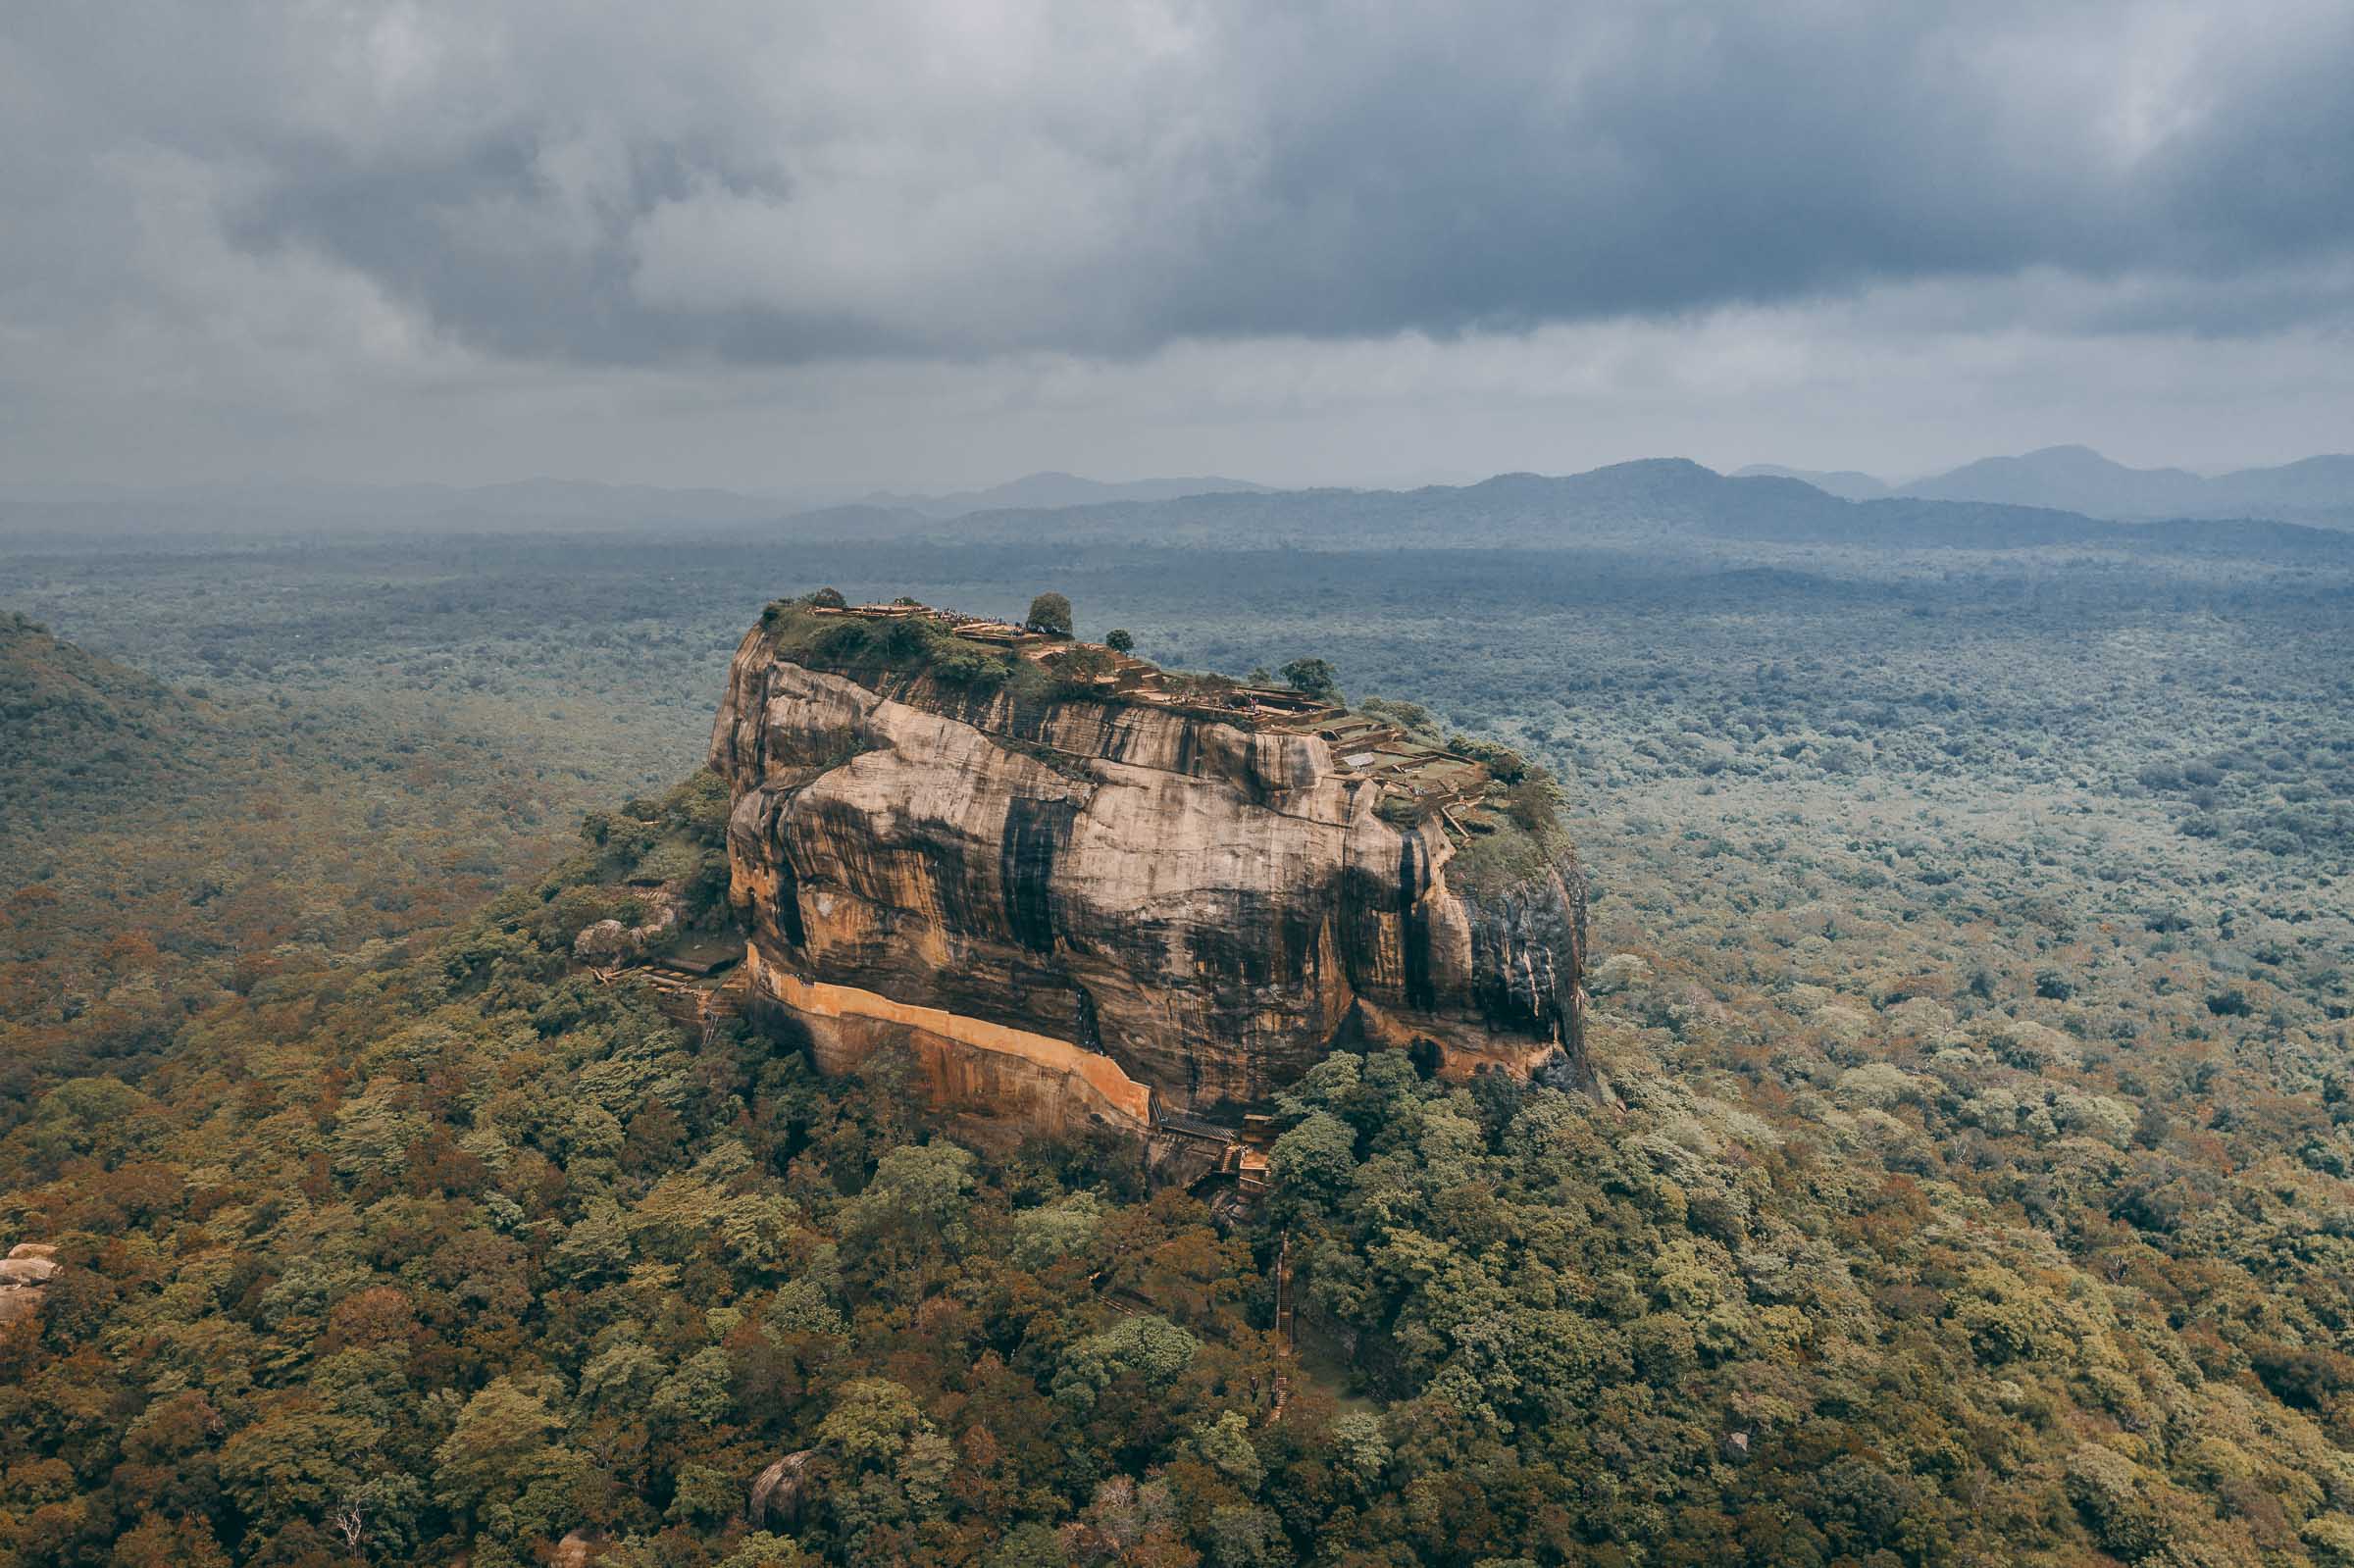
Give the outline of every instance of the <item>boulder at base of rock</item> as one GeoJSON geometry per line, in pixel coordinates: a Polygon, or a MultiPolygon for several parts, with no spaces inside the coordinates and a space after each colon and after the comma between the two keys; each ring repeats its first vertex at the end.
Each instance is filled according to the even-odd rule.
{"type": "Polygon", "coordinates": [[[584,1528],[570,1531],[553,1547],[548,1558],[550,1568],[586,1568],[608,1544],[606,1538],[595,1532],[584,1528]]]}
{"type": "Polygon", "coordinates": [[[42,1286],[60,1270],[53,1258],[38,1256],[12,1256],[0,1262],[0,1287],[18,1288],[42,1286]]]}

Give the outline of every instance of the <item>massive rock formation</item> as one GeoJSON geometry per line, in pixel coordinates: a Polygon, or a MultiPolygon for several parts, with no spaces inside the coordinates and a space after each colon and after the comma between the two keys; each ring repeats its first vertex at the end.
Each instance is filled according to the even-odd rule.
{"type": "Polygon", "coordinates": [[[1486,805],[1487,770],[1354,717],[1273,693],[1189,688],[1136,661],[989,626],[793,609],[773,614],[740,645],[713,736],[710,764],[731,782],[732,898],[746,929],[753,1010],[803,1037],[824,1068],[842,1070],[887,1042],[912,1047],[939,1100],[1062,1131],[1099,1120],[1141,1129],[1175,1111],[1199,1117],[1262,1101],[1339,1044],[1369,1040],[1418,1048],[1440,1072],[1524,1071],[1561,1050],[1577,1061],[1584,919],[1582,880],[1563,839],[1511,825],[1486,805]]]}

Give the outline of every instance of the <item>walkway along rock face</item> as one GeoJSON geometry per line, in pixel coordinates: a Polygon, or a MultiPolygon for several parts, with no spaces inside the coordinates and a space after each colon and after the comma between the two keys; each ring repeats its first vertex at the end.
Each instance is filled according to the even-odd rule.
{"type": "Polygon", "coordinates": [[[732,901],[746,932],[750,1011],[807,1044],[822,1068],[844,1071],[886,1043],[909,1047],[937,1100],[1027,1129],[1148,1128],[1159,1113],[1258,1104],[1337,1046],[1368,1042],[1419,1047],[1442,1073],[1525,1072],[1561,1050],[1579,1061],[1579,984],[1585,949],[1583,878],[1565,845],[1456,876],[1473,841],[1460,819],[1486,780],[1480,765],[1433,751],[1428,764],[1353,767],[1318,731],[1359,721],[1282,694],[1178,688],[1142,662],[993,628],[983,637],[928,611],[923,628],[891,631],[893,611],[824,613],[799,608],[764,621],[739,646],[709,758],[731,784],[732,901]]]}

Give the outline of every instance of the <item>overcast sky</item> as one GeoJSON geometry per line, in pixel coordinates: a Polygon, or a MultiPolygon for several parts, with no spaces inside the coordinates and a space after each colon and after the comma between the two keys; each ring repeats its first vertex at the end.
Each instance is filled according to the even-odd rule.
{"type": "Polygon", "coordinates": [[[951,487],[1053,466],[1104,478],[1218,472],[1274,482],[1382,482],[1674,455],[1919,474],[1984,453],[2083,440],[2130,463],[2217,468],[2354,447],[2354,16],[2348,0],[1888,0],[1393,3],[1383,0],[427,1],[17,0],[0,10],[0,481],[171,481],[258,476],[479,481],[538,475],[780,489],[824,482],[951,487]]]}

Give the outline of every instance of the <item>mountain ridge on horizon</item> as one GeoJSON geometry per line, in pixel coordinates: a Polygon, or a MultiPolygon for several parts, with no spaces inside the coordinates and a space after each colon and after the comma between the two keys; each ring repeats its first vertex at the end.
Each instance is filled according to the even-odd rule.
{"type": "MultiPolygon", "coordinates": [[[[1454,497],[1491,525],[1490,505],[1508,496],[1532,525],[1569,521],[1598,500],[1612,507],[1654,504],[1702,509],[1744,534],[1769,536],[1809,504],[1777,489],[1699,490],[1710,485],[1795,485],[1837,505],[1806,525],[1817,536],[1885,529],[1887,518],[1846,519],[1838,508],[1902,503],[2030,509],[2105,524],[2175,521],[2265,521],[2343,530],[2354,527],[2354,456],[2328,455],[2206,478],[2178,469],[2130,470],[2084,446],[2055,446],[2022,455],[1980,459],[1940,475],[1892,487],[1859,471],[1820,472],[1758,463],[1724,474],[1686,458],[1639,458],[1561,476],[1512,471],[1470,482],[1391,489],[1341,485],[1279,487],[1216,477],[1101,481],[1049,470],[980,489],[934,494],[881,491],[812,505],[789,495],[537,478],[469,487],[431,483],[370,485],[278,480],[142,489],[113,486],[0,486],[0,527],[25,534],[114,527],[126,532],[187,531],[280,532],[296,523],[606,529],[662,524],[728,531],[774,526],[804,535],[828,527],[874,537],[911,536],[958,519],[1057,517],[1086,527],[1089,513],[1169,507],[1198,513],[1223,502],[1252,509],[1344,508],[1370,515],[1401,508],[1425,514],[1454,497]]],[[[1290,519],[1269,517],[1277,538],[1294,530],[1290,519]]]]}
{"type": "Polygon", "coordinates": [[[1733,477],[1789,478],[1850,500],[1903,498],[2036,506],[2113,521],[2189,518],[2260,518],[2344,527],[2354,525],[2354,454],[2319,454],[2280,465],[2244,468],[2207,477],[2178,467],[2136,468],[2115,462],[2087,445],[2068,442],[2020,454],[1982,457],[1937,474],[1895,484],[1857,471],[1814,471],[1756,463],[1734,471],[1733,477]]]}
{"type": "Polygon", "coordinates": [[[1711,541],[1772,545],[1820,544],[1872,548],[2007,550],[2055,546],[2213,550],[2305,556],[2354,550],[2354,531],[2268,519],[2117,521],[2019,504],[1892,497],[1857,503],[1787,477],[1727,477],[1689,459],[1654,457],[1570,475],[1504,474],[1473,484],[1398,491],[1332,488],[1197,495],[1172,501],[968,513],[949,531],[922,514],[866,507],[826,509],[790,520],[795,537],[810,541],[856,536],[874,543],[1113,545],[1288,550],[1420,548],[1534,550],[1602,545],[1646,550],[1697,547],[1711,541]]]}

